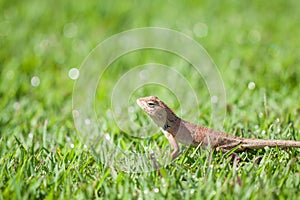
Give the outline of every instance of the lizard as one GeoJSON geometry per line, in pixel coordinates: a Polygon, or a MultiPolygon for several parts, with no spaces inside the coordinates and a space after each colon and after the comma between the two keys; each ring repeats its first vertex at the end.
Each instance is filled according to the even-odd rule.
{"type": "Polygon", "coordinates": [[[180,153],[180,149],[178,142],[188,145],[195,146],[199,145],[205,148],[210,147],[219,151],[227,152],[234,149],[235,152],[242,151],[248,149],[260,149],[266,147],[277,147],[281,148],[290,147],[300,148],[300,141],[292,140],[282,140],[264,139],[246,138],[240,137],[230,134],[225,133],[221,131],[210,129],[210,128],[191,123],[179,117],[162,101],[158,97],[154,96],[148,96],[148,97],[137,98],[137,103],[150,117],[154,122],[160,129],[168,140],[172,149],[171,157],[173,161],[180,153]]]}

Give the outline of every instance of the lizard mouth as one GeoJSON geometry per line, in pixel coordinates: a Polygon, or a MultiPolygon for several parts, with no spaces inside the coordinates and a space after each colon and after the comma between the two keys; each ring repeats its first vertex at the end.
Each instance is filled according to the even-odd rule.
{"type": "Polygon", "coordinates": [[[141,108],[142,105],[140,104],[142,104],[139,98],[138,100],[137,98],[136,102],[141,108]]]}

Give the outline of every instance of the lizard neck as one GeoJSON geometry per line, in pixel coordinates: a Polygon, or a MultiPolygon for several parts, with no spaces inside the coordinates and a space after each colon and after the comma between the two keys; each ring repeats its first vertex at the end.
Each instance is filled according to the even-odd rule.
{"type": "Polygon", "coordinates": [[[181,119],[174,114],[172,110],[166,109],[167,115],[167,117],[165,123],[161,128],[165,131],[169,132],[170,133],[174,136],[175,136],[178,130],[181,120],[181,119]]]}

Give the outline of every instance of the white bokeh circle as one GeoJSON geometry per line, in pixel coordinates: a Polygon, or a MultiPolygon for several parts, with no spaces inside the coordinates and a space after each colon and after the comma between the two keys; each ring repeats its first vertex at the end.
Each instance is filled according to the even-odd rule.
{"type": "MultiPolygon", "coordinates": [[[[126,31],[112,36],[98,45],[87,57],[83,62],[80,68],[80,75],[75,84],[73,94],[73,111],[74,123],[83,142],[89,145],[101,162],[120,170],[131,172],[144,172],[154,170],[153,160],[148,158],[154,156],[161,165],[166,165],[170,160],[167,156],[167,151],[153,152],[148,155],[142,153],[132,152],[124,152],[110,140],[106,133],[102,130],[94,110],[95,95],[99,80],[106,69],[109,65],[121,56],[134,51],[145,49],[155,49],[169,52],[179,56],[191,64],[204,80],[210,93],[212,101],[212,111],[211,124],[215,127],[221,128],[226,114],[226,95],[224,85],[219,72],[213,61],[202,46],[191,38],[179,32],[164,28],[149,27],[126,31]]],[[[117,106],[119,102],[114,99],[114,95],[112,95],[112,105],[117,106]]],[[[123,90],[129,94],[133,91],[128,91],[123,90]]],[[[163,85],[170,87],[167,83],[163,85]]],[[[196,106],[191,104],[192,108],[196,106]]],[[[164,69],[161,65],[159,68],[164,69]]],[[[182,103],[186,101],[182,100],[182,103]]]]}
{"type": "Polygon", "coordinates": [[[113,111],[115,121],[120,129],[133,136],[143,138],[148,137],[155,133],[158,127],[153,123],[147,125],[141,126],[130,119],[130,115],[135,115],[131,111],[130,107],[128,103],[133,90],[134,91],[146,84],[157,84],[168,89],[177,97],[184,116],[189,119],[193,119],[192,122],[197,122],[199,114],[197,95],[187,79],[172,67],[169,67],[162,64],[154,63],[150,63],[138,66],[137,66],[126,72],[122,76],[114,86],[111,97],[111,107],[113,111]]]}

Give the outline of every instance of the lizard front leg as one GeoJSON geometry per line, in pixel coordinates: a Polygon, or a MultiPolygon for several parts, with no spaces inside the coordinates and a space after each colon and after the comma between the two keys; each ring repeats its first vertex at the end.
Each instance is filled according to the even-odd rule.
{"type": "Polygon", "coordinates": [[[168,140],[173,150],[171,154],[171,157],[173,161],[179,154],[180,152],[180,150],[179,146],[174,136],[170,133],[164,130],[161,131],[163,132],[165,136],[168,140]]]}

